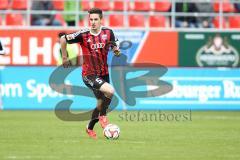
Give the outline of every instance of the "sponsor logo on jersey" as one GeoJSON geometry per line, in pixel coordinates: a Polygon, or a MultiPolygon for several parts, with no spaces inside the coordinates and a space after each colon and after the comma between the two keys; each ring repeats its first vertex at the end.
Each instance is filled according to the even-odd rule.
{"type": "Polygon", "coordinates": [[[202,67],[206,66],[207,67],[235,67],[238,65],[239,61],[239,54],[237,50],[231,45],[228,42],[228,41],[227,37],[222,38],[220,35],[216,35],[215,37],[210,37],[209,40],[206,45],[205,45],[199,49],[196,56],[197,64],[202,67]]]}
{"type": "Polygon", "coordinates": [[[79,31],[81,33],[85,33],[91,30],[87,29],[89,28],[84,28],[79,31]]]}
{"type": "Polygon", "coordinates": [[[91,49],[96,50],[100,48],[104,48],[105,46],[105,44],[103,43],[96,43],[91,45],[91,49]]]}
{"type": "Polygon", "coordinates": [[[69,40],[75,39],[79,34],[86,32],[86,30],[80,30],[80,31],[70,34],[66,35],[66,39],[69,40]]]}
{"type": "Polygon", "coordinates": [[[71,40],[75,38],[74,34],[68,34],[67,36],[66,34],[66,38],[68,41],[71,40]]]}

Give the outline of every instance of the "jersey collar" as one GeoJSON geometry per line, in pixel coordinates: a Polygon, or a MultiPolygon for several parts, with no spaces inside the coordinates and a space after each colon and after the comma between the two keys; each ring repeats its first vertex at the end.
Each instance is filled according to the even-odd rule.
{"type": "Polygon", "coordinates": [[[101,33],[102,27],[101,25],[99,32],[97,33],[96,34],[91,32],[91,27],[90,30],[90,34],[96,36],[97,36],[101,33]]]}

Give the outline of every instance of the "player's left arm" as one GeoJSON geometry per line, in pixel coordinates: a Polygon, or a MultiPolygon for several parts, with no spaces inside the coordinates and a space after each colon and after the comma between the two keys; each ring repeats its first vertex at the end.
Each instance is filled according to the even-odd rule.
{"type": "Polygon", "coordinates": [[[112,49],[115,56],[120,56],[121,54],[120,48],[119,47],[116,42],[117,41],[114,34],[112,30],[110,30],[110,40],[112,43],[111,42],[112,46],[112,49]]]}

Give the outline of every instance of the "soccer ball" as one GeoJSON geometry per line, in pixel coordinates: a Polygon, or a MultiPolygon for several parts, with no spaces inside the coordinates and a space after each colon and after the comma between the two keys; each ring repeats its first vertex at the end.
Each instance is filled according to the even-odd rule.
{"type": "Polygon", "coordinates": [[[104,128],[103,132],[104,136],[108,139],[118,139],[120,134],[120,129],[117,125],[113,124],[109,124],[104,128]]]}

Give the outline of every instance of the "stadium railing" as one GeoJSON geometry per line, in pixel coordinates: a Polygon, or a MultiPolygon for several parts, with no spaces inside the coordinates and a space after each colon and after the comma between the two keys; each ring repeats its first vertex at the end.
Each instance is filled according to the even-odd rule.
{"type": "MultiPolygon", "coordinates": [[[[137,29],[166,30],[196,30],[196,28],[182,28],[184,27],[175,28],[176,18],[180,16],[187,17],[212,17],[213,28],[199,28],[205,30],[239,30],[240,26],[240,13],[237,13],[234,8],[234,4],[240,2],[237,0],[216,0],[212,1],[206,0],[197,0],[199,1],[191,0],[143,0],[112,0],[108,1],[100,0],[72,0],[83,6],[81,11],[79,5],[76,5],[76,11],[64,11],[64,0],[48,0],[53,2],[55,9],[50,11],[42,10],[32,10],[31,7],[33,0],[13,0],[8,3],[6,1],[8,0],[1,0],[0,9],[0,28],[39,28],[40,26],[33,26],[31,24],[31,16],[35,14],[49,14],[56,15],[56,18],[61,21],[62,25],[61,27],[67,27],[63,17],[65,15],[75,15],[76,26],[70,28],[88,25],[87,18],[87,10],[92,7],[98,7],[104,9],[104,17],[105,19],[104,24],[113,27],[126,29],[133,28],[137,29]],[[208,13],[190,12],[192,13],[182,12],[176,12],[176,4],[181,2],[192,3],[208,3],[213,6],[214,12],[208,13]],[[81,23],[78,15],[82,15],[84,17],[81,23]]],[[[60,28],[55,26],[42,26],[40,28],[60,28]]]]}

